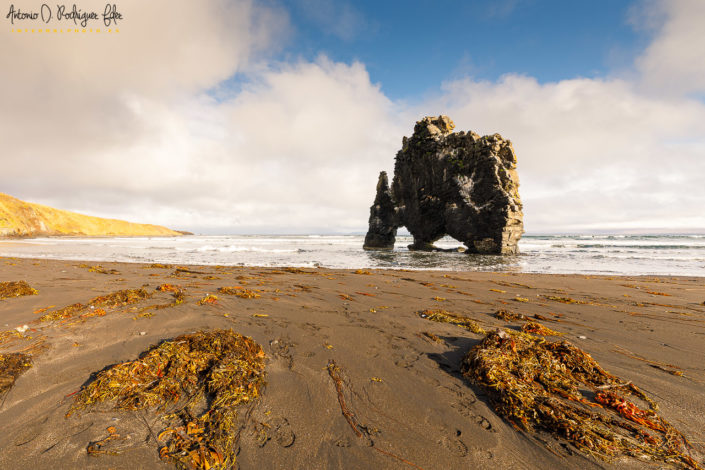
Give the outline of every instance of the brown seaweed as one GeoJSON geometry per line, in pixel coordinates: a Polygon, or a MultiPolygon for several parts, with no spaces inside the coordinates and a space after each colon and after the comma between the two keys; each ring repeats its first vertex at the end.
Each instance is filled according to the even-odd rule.
{"type": "Polygon", "coordinates": [[[31,295],[37,295],[38,291],[30,286],[25,280],[19,280],[21,281],[0,282],[0,299],[31,295]]]}
{"type": "Polygon", "coordinates": [[[520,313],[516,313],[505,309],[501,309],[496,311],[494,315],[496,318],[504,320],[509,322],[518,321],[528,321],[528,317],[525,315],[520,313]]]}
{"type": "Polygon", "coordinates": [[[448,312],[446,310],[438,309],[428,309],[418,313],[420,317],[433,321],[445,323],[451,323],[477,334],[484,334],[487,332],[481,327],[480,327],[476,321],[464,316],[448,312]]]}
{"type": "Polygon", "coordinates": [[[99,296],[92,299],[85,305],[78,303],[70,305],[46,314],[40,317],[40,321],[48,321],[61,320],[71,318],[78,314],[90,309],[103,308],[115,308],[139,302],[145,299],[153,297],[151,293],[142,288],[138,289],[130,289],[122,290],[102,296],[99,296]]]}
{"type": "Polygon", "coordinates": [[[180,469],[219,469],[232,468],[235,464],[237,441],[246,416],[238,414],[245,405],[255,405],[265,384],[265,356],[261,346],[251,339],[228,330],[212,330],[183,335],[153,347],[141,355],[139,359],[118,364],[98,373],[94,380],[77,394],[67,416],[81,410],[89,409],[100,403],[111,402],[115,409],[129,411],[152,409],[161,414],[167,425],[157,436],[161,446],[159,452],[160,458],[173,463],[180,469]]]}
{"type": "Polygon", "coordinates": [[[206,305],[206,304],[210,305],[217,304],[218,302],[218,297],[214,295],[210,294],[206,294],[205,296],[198,301],[198,305],[206,305]]]}
{"type": "Polygon", "coordinates": [[[702,469],[690,455],[691,446],[678,430],[657,414],[657,405],[635,385],[608,373],[586,352],[566,341],[554,342],[526,334],[508,334],[502,331],[488,333],[481,343],[470,350],[463,362],[463,375],[485,389],[496,412],[519,429],[526,431],[543,430],[571,443],[579,450],[603,458],[622,455],[665,462],[683,468],[702,469]],[[627,397],[648,403],[648,409],[642,409],[627,397]]]}
{"type": "Polygon", "coordinates": [[[114,275],[118,275],[121,273],[120,272],[114,269],[107,269],[100,265],[97,265],[93,266],[85,264],[82,264],[78,266],[81,268],[88,269],[89,272],[94,272],[103,274],[114,275]]]}
{"type": "Polygon", "coordinates": [[[4,354],[0,354],[0,396],[1,396],[11,389],[18,377],[32,367],[32,360],[30,354],[18,353],[8,353],[4,354]]]}
{"type": "Polygon", "coordinates": [[[217,292],[228,295],[233,295],[242,298],[252,299],[253,298],[259,298],[260,294],[255,290],[246,289],[240,286],[236,286],[228,287],[219,287],[217,292]]]}
{"type": "Polygon", "coordinates": [[[521,327],[522,332],[536,335],[545,336],[558,336],[563,334],[553,330],[535,321],[529,321],[521,327]]]}

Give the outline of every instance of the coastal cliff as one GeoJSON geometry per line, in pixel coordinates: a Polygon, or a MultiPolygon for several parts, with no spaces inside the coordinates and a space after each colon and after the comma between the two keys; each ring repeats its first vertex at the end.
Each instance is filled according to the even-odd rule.
{"type": "Polygon", "coordinates": [[[66,236],[181,236],[182,233],[157,225],[133,223],[121,220],[100,218],[57,209],[38,204],[25,202],[0,192],[0,237],[66,236]]]}

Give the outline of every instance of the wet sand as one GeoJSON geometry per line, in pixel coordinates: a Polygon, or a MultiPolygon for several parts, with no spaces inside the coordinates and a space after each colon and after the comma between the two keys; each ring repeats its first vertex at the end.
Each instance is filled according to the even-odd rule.
{"type": "Polygon", "coordinates": [[[693,443],[695,460],[702,465],[705,443],[705,278],[671,277],[624,277],[423,271],[296,269],[194,266],[174,277],[175,268],[135,264],[99,263],[112,274],[92,272],[80,262],[0,258],[0,281],[27,281],[39,294],[0,300],[0,332],[27,325],[26,336],[0,344],[0,353],[24,350],[34,353],[34,364],[0,400],[0,468],[174,468],[160,459],[154,434],[162,428],[153,412],[84,412],[65,419],[73,394],[96,372],[119,362],[133,360],[157,342],[201,329],[230,328],[259,342],[267,354],[267,387],[240,435],[238,463],[240,469],[407,469],[664,468],[663,462],[648,463],[624,456],[608,462],[588,456],[550,435],[521,433],[494,413],[483,390],[465,380],[460,373],[461,360],[482,337],[451,324],[431,322],[418,315],[421,310],[439,308],[475,319],[484,329],[520,327],[494,317],[499,308],[549,319],[541,321],[590,354],[610,373],[632,381],[660,404],[660,413],[693,443]],[[47,322],[37,320],[42,314],[115,291],[143,287],[154,294],[154,298],[106,311],[106,315],[47,322]],[[87,456],[87,444],[105,437],[108,426],[114,426],[125,439],[118,455],[87,456]],[[343,416],[336,387],[326,367],[331,359],[340,367],[344,401],[367,432],[359,438],[343,416]],[[157,310],[144,307],[171,302],[171,295],[154,290],[163,282],[184,287],[186,298],[182,304],[157,310]],[[258,298],[243,298],[217,293],[221,286],[238,286],[259,294],[258,298]],[[218,295],[217,304],[197,305],[208,293],[218,295]],[[254,429],[257,424],[268,430],[266,442],[254,429]],[[682,377],[668,372],[680,369],[682,377]]]}

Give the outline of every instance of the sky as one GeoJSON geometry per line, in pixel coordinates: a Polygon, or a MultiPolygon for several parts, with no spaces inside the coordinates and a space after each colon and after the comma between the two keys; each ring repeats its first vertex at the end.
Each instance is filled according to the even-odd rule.
{"type": "MultiPolygon", "coordinates": [[[[107,32],[101,20],[88,23],[87,32],[74,32],[71,20],[15,20],[6,17],[11,8],[40,12],[42,1],[0,1],[0,140],[2,164],[0,191],[25,200],[92,215],[151,223],[207,234],[264,233],[365,233],[379,171],[391,171],[403,137],[412,134],[414,122],[428,115],[448,114],[460,130],[500,134],[512,140],[517,156],[526,233],[705,233],[705,34],[705,0],[595,0],[587,3],[552,0],[447,1],[441,6],[420,1],[266,0],[204,0],[197,4],[184,0],[116,0],[119,32],[107,32]]],[[[79,10],[103,13],[104,1],[76,1],[79,10]]]]}

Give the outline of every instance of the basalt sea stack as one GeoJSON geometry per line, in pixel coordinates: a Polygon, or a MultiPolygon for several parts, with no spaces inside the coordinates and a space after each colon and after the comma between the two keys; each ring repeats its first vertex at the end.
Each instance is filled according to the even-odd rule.
{"type": "Polygon", "coordinates": [[[380,173],[375,200],[370,212],[369,227],[363,248],[373,250],[393,249],[397,228],[405,226],[413,236],[414,242],[408,248],[418,250],[435,250],[433,243],[447,234],[463,243],[469,253],[496,254],[513,254],[518,252],[517,244],[523,232],[522,207],[518,191],[519,184],[516,169],[516,158],[511,142],[497,134],[481,137],[473,132],[452,132],[455,126],[448,116],[427,117],[416,123],[412,138],[403,137],[402,148],[396,155],[394,176],[390,190],[385,172],[380,173]]]}

